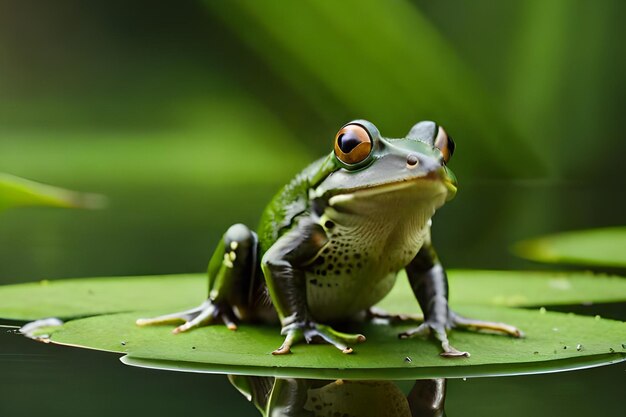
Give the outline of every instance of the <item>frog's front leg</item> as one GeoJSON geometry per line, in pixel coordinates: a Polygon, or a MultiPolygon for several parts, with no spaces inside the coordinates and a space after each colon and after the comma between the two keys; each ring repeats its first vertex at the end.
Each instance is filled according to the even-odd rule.
{"type": "Polygon", "coordinates": [[[299,219],[298,225],[292,230],[279,238],[263,256],[262,265],[264,275],[273,302],[279,315],[282,327],[281,334],[285,336],[284,342],[273,354],[288,354],[292,345],[304,340],[308,343],[318,340],[331,344],[345,353],[351,353],[353,349],[349,345],[364,341],[365,337],[359,334],[347,334],[336,331],[329,326],[316,323],[311,315],[307,304],[305,272],[306,267],[320,252],[328,241],[327,235],[322,227],[309,218],[299,219]]]}
{"type": "Polygon", "coordinates": [[[448,285],[446,273],[439,261],[431,243],[426,243],[420,250],[416,256],[406,268],[411,286],[424,314],[424,322],[418,327],[399,334],[399,338],[407,338],[417,335],[427,335],[431,333],[441,342],[443,351],[440,356],[449,357],[470,357],[469,352],[460,351],[450,345],[447,335],[447,331],[457,327],[478,330],[496,331],[516,337],[522,337],[522,332],[515,327],[507,324],[468,319],[460,316],[450,310],[448,304],[448,285]]]}
{"type": "Polygon", "coordinates": [[[239,316],[251,310],[253,302],[251,296],[259,285],[255,283],[256,271],[256,262],[258,250],[257,235],[244,225],[236,224],[229,228],[219,243],[210,261],[208,269],[209,287],[209,298],[199,306],[189,310],[147,319],[138,319],[136,323],[140,326],[184,322],[172,331],[178,333],[204,325],[222,322],[231,330],[235,330],[237,317],[233,308],[235,307],[239,316]]]}

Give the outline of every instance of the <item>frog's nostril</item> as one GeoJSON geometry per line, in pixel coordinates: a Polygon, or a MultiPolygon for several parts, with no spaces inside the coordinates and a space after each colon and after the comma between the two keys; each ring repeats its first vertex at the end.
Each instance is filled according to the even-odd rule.
{"type": "Polygon", "coordinates": [[[414,168],[418,165],[419,161],[418,157],[414,154],[409,154],[407,157],[407,167],[410,168],[414,168]]]}

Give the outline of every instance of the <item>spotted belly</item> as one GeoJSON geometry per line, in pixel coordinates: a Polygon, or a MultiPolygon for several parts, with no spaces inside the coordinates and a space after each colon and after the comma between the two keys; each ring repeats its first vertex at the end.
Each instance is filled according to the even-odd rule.
{"type": "Polygon", "coordinates": [[[423,234],[419,234],[414,238],[400,244],[393,242],[389,245],[384,243],[390,242],[389,236],[370,234],[366,231],[344,230],[333,230],[328,243],[306,269],[307,300],[310,313],[318,321],[335,321],[348,319],[374,305],[387,295],[394,285],[398,272],[412,260],[423,243],[423,234]]]}
{"type": "Polygon", "coordinates": [[[380,301],[391,289],[395,283],[397,272],[387,274],[376,279],[374,283],[369,283],[371,275],[364,281],[354,270],[351,275],[330,275],[324,276],[307,272],[307,300],[310,312],[314,319],[321,322],[348,320],[380,301]]]}

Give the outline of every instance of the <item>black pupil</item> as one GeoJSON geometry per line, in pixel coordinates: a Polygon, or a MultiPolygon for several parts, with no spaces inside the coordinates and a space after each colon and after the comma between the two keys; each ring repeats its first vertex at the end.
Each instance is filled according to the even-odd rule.
{"type": "Polygon", "coordinates": [[[338,145],[342,152],[346,154],[352,151],[355,147],[361,143],[361,141],[356,133],[352,131],[348,131],[348,132],[341,134],[338,139],[338,145]]]}
{"type": "Polygon", "coordinates": [[[453,155],[455,148],[455,143],[452,138],[453,137],[448,136],[448,149],[450,157],[453,155]]]}

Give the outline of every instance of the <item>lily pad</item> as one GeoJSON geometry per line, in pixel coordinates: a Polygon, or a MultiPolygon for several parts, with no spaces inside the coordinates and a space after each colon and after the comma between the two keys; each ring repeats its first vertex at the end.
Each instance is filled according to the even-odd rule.
{"type": "Polygon", "coordinates": [[[311,378],[407,379],[443,377],[468,377],[522,374],[582,368],[626,360],[626,323],[610,320],[533,310],[492,307],[464,307],[457,309],[464,315],[481,319],[507,322],[522,328],[527,336],[522,339],[513,339],[506,336],[459,331],[451,331],[450,340],[455,347],[472,352],[470,358],[445,359],[439,356],[439,345],[430,339],[399,340],[396,334],[407,327],[382,324],[361,324],[346,330],[363,332],[369,338],[365,343],[357,345],[353,354],[345,355],[329,345],[296,345],[291,355],[273,356],[270,352],[282,343],[278,326],[241,325],[237,331],[230,331],[221,325],[205,327],[177,335],[171,334],[171,326],[137,327],[134,322],[137,317],[158,314],[164,311],[138,312],[99,316],[71,321],[60,327],[47,330],[53,343],[121,353],[125,354],[123,362],[133,365],[194,372],[229,373],[311,378]]]}
{"type": "Polygon", "coordinates": [[[11,207],[30,206],[47,206],[71,208],[100,208],[104,203],[104,198],[100,195],[80,193],[31,181],[8,174],[0,173],[0,211],[11,207]]]}
{"type": "MultiPolygon", "coordinates": [[[[34,283],[0,286],[0,317],[15,320],[34,320],[46,317],[73,318],[100,314],[153,309],[175,311],[197,305],[205,298],[207,290],[206,277],[202,274],[156,276],[91,278],[45,281],[34,283]]],[[[560,273],[509,271],[449,270],[451,305],[484,305],[518,307],[572,304],[591,302],[611,302],[626,301],[626,280],[618,277],[585,273],[560,273]]],[[[411,293],[406,276],[402,273],[391,293],[380,303],[381,307],[393,312],[419,312],[419,308],[411,293]]]]}
{"type": "Polygon", "coordinates": [[[601,267],[626,268],[626,227],[611,227],[567,232],[545,236],[520,242],[513,249],[515,253],[522,257],[532,260],[542,262],[601,267]]]}
{"type": "Polygon", "coordinates": [[[207,284],[205,276],[200,274],[177,275],[94,278],[58,280],[0,286],[0,317],[7,319],[28,321],[49,317],[56,317],[64,319],[128,311],[159,308],[175,310],[185,308],[206,298],[207,284]]]}

